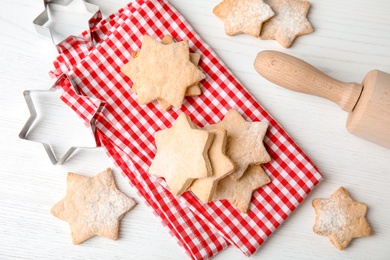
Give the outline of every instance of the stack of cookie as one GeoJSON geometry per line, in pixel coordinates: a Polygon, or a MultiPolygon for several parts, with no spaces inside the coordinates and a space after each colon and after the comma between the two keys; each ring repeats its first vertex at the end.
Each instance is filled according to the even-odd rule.
{"type": "Polygon", "coordinates": [[[235,35],[243,33],[264,39],[273,39],[278,41],[284,48],[289,48],[296,37],[313,32],[313,29],[306,17],[310,7],[309,1],[293,0],[224,0],[214,8],[213,13],[224,22],[225,31],[227,35],[235,35]]]}
{"type": "Polygon", "coordinates": [[[189,52],[189,46],[187,41],[175,42],[171,36],[167,35],[159,42],[147,35],[143,37],[141,51],[131,53],[133,59],[121,67],[121,71],[133,81],[132,91],[137,93],[138,102],[141,104],[146,104],[156,100],[164,110],[168,110],[173,106],[177,108],[181,107],[185,96],[196,96],[201,94],[201,90],[198,83],[205,78],[205,74],[197,67],[200,59],[200,54],[192,53],[189,52]]]}
{"type": "Polygon", "coordinates": [[[253,191],[269,183],[270,179],[260,165],[271,160],[263,144],[263,140],[268,126],[267,122],[248,122],[235,110],[230,110],[221,122],[206,126],[202,129],[193,123],[188,116],[183,113],[178,117],[171,128],[156,132],[155,137],[157,153],[149,169],[151,176],[164,177],[171,192],[175,195],[180,195],[186,191],[190,191],[200,200],[205,203],[212,201],[225,199],[229,201],[239,210],[244,213],[248,213],[253,191]]]}

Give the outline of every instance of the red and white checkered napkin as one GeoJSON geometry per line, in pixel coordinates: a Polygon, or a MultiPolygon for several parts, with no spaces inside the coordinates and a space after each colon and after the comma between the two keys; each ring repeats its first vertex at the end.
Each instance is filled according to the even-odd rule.
{"type": "MultiPolygon", "coordinates": [[[[161,0],[138,0],[99,24],[95,31],[99,36],[100,42],[93,48],[86,49],[72,46],[57,59],[52,74],[68,73],[73,83],[83,95],[99,99],[105,102],[105,109],[100,114],[96,123],[98,140],[129,179],[131,183],[169,229],[190,256],[195,259],[209,258],[231,244],[237,247],[246,255],[252,255],[265,240],[287,217],[299,204],[321,179],[321,175],[313,164],[273,118],[269,115],[235,78],[213,51],[200,37],[179,13],[168,2],[161,0]],[[268,121],[270,125],[265,140],[265,145],[272,159],[270,163],[264,164],[264,169],[273,182],[254,192],[250,214],[242,214],[225,200],[202,205],[190,192],[176,198],[170,193],[163,179],[150,176],[147,172],[156,152],[153,134],[157,130],[169,127],[182,111],[188,114],[194,122],[201,126],[219,122],[231,107],[236,109],[249,121],[268,121]],[[202,54],[200,67],[208,76],[202,82],[203,94],[197,97],[187,97],[181,110],[173,109],[167,112],[162,111],[157,104],[139,105],[136,100],[136,95],[130,89],[132,82],[120,72],[120,68],[131,59],[131,52],[140,50],[142,38],[146,33],[156,39],[170,33],[176,40],[188,39],[192,51],[202,54]]],[[[87,118],[86,113],[96,108],[92,103],[84,102],[71,90],[69,81],[60,82],[66,93],[63,98],[75,111],[87,118]]]]}

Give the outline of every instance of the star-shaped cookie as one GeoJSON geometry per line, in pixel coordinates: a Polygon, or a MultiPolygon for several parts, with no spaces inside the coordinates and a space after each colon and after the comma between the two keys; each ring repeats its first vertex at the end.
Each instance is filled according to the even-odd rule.
{"type": "Polygon", "coordinates": [[[191,184],[190,189],[202,202],[207,203],[211,201],[217,185],[218,181],[232,172],[235,168],[235,166],[231,159],[225,155],[227,134],[226,130],[222,129],[210,130],[214,135],[214,139],[211,146],[209,150],[209,158],[211,163],[212,169],[212,174],[210,177],[197,179],[191,184]]]}
{"type": "Polygon", "coordinates": [[[165,100],[170,104],[177,108],[182,106],[183,100],[188,87],[200,81],[205,78],[204,73],[197,68],[190,60],[189,46],[187,41],[183,41],[166,45],[159,42],[147,35],[145,35],[142,42],[142,46],[136,59],[129,60],[128,64],[122,67],[121,71],[131,79],[136,86],[138,101],[141,104],[146,104],[159,99],[165,100]]]}
{"type": "Polygon", "coordinates": [[[194,179],[208,177],[213,173],[209,159],[208,152],[213,140],[213,135],[207,131],[199,129],[193,124],[188,116],[183,113],[181,113],[174,123],[172,127],[164,130],[157,131],[155,134],[155,140],[157,148],[157,152],[149,169],[149,173],[154,176],[160,177],[164,177],[172,194],[179,195],[186,191],[194,179]]]}
{"type": "Polygon", "coordinates": [[[228,176],[238,181],[249,165],[254,164],[259,165],[270,161],[271,159],[264,146],[263,142],[268,126],[268,122],[247,122],[235,109],[230,109],[222,121],[216,124],[205,127],[207,130],[218,128],[222,128],[227,130],[228,137],[227,138],[227,149],[226,153],[233,161],[236,165],[236,170],[228,176]]]}
{"type": "Polygon", "coordinates": [[[67,180],[67,193],[65,197],[51,208],[51,212],[54,216],[69,223],[71,230],[72,242],[77,245],[96,235],[102,236],[114,240],[118,239],[119,227],[119,223],[125,213],[134,207],[136,203],[133,199],[120,192],[116,187],[113,175],[110,168],[91,178],[73,173],[68,173],[67,180]]]}
{"type": "Polygon", "coordinates": [[[271,6],[275,13],[274,17],[263,24],[262,30],[260,34],[260,38],[265,40],[268,39],[274,39],[278,41],[284,48],[289,48],[294,40],[299,36],[311,33],[313,29],[306,17],[310,7],[310,3],[308,1],[294,0],[265,0],[266,3],[271,6]]]}
{"type": "Polygon", "coordinates": [[[344,187],[340,187],[337,191],[333,193],[329,199],[322,198],[313,200],[312,203],[317,215],[313,229],[315,233],[328,236],[329,240],[333,243],[335,247],[341,250],[348,246],[351,240],[354,238],[369,236],[373,233],[365,217],[367,209],[365,204],[354,201],[344,187]]]}
{"type": "Polygon", "coordinates": [[[220,180],[217,185],[216,191],[213,197],[213,200],[227,200],[243,213],[248,213],[249,210],[253,192],[259,188],[267,184],[271,181],[260,165],[250,165],[247,169],[241,178],[237,181],[234,180],[228,177],[226,177],[220,180]]]}
{"type": "Polygon", "coordinates": [[[265,4],[263,0],[224,0],[213,9],[213,13],[218,17],[224,22],[225,33],[228,35],[235,35],[243,33],[254,36],[255,37],[259,37],[262,25],[266,21],[275,15],[273,11],[269,5],[265,4]]]}
{"type": "MultiPolygon", "coordinates": [[[[196,83],[188,87],[186,91],[185,96],[197,96],[201,94],[201,89],[199,85],[199,82],[196,83]]],[[[198,53],[190,53],[190,61],[197,67],[201,57],[202,56],[198,53]]],[[[165,35],[163,39],[161,41],[162,44],[166,45],[174,43],[175,41],[171,35],[165,35]]],[[[168,110],[173,106],[166,101],[167,100],[160,99],[158,101],[160,106],[165,110],[168,110]]],[[[125,72],[128,70],[129,63],[127,63],[120,69],[125,72]]],[[[137,58],[139,54],[139,52],[134,52],[131,54],[132,58],[137,58]]],[[[133,84],[132,89],[133,92],[137,93],[137,88],[136,84],[133,84]]]]}

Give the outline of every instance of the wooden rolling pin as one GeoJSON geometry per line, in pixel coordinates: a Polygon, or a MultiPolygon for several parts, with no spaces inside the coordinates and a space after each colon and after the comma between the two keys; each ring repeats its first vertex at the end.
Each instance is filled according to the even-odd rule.
{"type": "Polygon", "coordinates": [[[390,74],[377,70],[369,71],[361,84],[355,83],[347,83],[336,80],[325,74],[309,64],[301,60],[290,55],[275,51],[262,51],[257,56],[254,62],[254,66],[257,72],[269,81],[288,89],[325,98],[338,104],[341,108],[349,113],[346,125],[348,131],[352,134],[364,139],[385,147],[390,148],[390,74]]]}

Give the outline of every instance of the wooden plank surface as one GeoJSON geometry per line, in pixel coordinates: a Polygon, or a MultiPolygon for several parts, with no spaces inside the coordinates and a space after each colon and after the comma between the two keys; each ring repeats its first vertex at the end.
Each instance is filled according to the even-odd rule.
{"type": "MultiPolygon", "coordinates": [[[[390,255],[390,200],[390,150],[368,143],[349,134],[345,128],[347,114],[329,101],[283,89],[267,81],[254,71],[253,62],[258,52],[267,49],[283,51],[305,60],[331,76],[343,81],[361,82],[368,71],[375,68],[390,73],[390,3],[382,0],[365,1],[359,0],[337,1],[333,0],[325,1],[313,0],[309,18],[315,30],[313,34],[298,38],[290,49],[285,49],[274,41],[265,41],[245,35],[231,37],[224,35],[222,22],[211,13],[218,0],[171,0],[172,4],[184,15],[196,30],[254,96],[276,119],[309,156],[323,173],[325,179],[269,239],[253,257],[253,259],[388,259],[390,255]],[[369,205],[367,218],[374,232],[373,237],[355,239],[345,251],[339,251],[333,247],[326,237],[315,235],[312,230],[315,214],[311,204],[313,198],[328,197],[340,186],[346,187],[354,198],[369,205]]],[[[0,259],[185,259],[186,254],[141,199],[102,150],[81,150],[64,165],[52,166],[41,144],[18,139],[18,134],[29,115],[23,96],[23,89],[49,89],[54,82],[47,76],[57,52],[48,39],[36,33],[31,21],[43,10],[42,0],[1,0],[0,5],[0,25],[2,29],[0,40],[0,123],[0,160],[1,164],[0,183],[0,259]],[[117,242],[96,236],[79,246],[72,246],[68,224],[57,219],[49,213],[51,207],[65,195],[67,171],[93,176],[108,167],[113,167],[119,189],[136,199],[140,203],[122,219],[120,238],[117,242]]],[[[54,110],[46,110],[51,121],[43,135],[57,132],[56,128],[66,129],[71,119],[66,117],[59,118],[54,110]]],[[[104,15],[110,14],[126,4],[125,0],[93,1],[102,7],[104,15]]],[[[217,255],[214,259],[247,259],[241,252],[232,247],[217,255]]],[[[61,148],[62,140],[56,144],[61,148]]]]}

